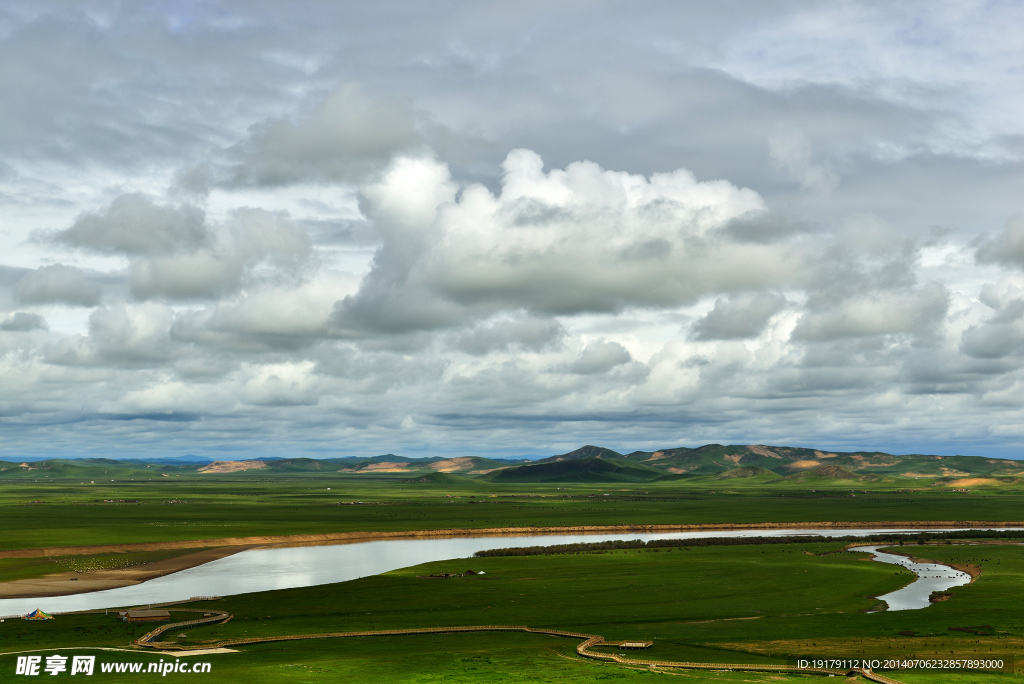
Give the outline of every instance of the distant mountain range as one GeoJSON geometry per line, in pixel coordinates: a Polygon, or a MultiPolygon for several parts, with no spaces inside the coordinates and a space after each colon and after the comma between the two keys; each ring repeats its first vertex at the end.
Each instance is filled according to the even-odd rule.
{"type": "Polygon", "coordinates": [[[244,477],[295,474],[333,473],[390,478],[413,475],[409,482],[446,483],[477,481],[483,483],[612,482],[646,482],[675,480],[724,485],[726,480],[753,486],[759,483],[803,486],[818,483],[871,482],[895,485],[923,480],[961,487],[1024,482],[1024,464],[1016,460],[969,456],[895,455],[879,452],[832,452],[805,448],[756,445],[730,445],[710,444],[695,448],[677,447],[623,454],[607,448],[588,445],[567,453],[532,461],[495,459],[473,456],[450,458],[411,458],[388,454],[365,458],[263,458],[244,460],[178,459],[52,459],[37,461],[0,462],[0,478],[65,478],[69,479],[108,478],[152,478],[178,475],[211,476],[233,474],[244,477]]]}
{"type": "Polygon", "coordinates": [[[1016,460],[968,456],[894,455],[881,452],[833,452],[804,448],[757,445],[731,445],[710,444],[695,448],[679,447],[622,454],[607,448],[588,445],[571,452],[546,458],[532,464],[505,469],[488,477],[496,481],[544,482],[553,481],[640,481],[675,479],[702,479],[711,481],[745,479],[776,483],[806,483],[830,481],[890,482],[940,479],[948,483],[979,484],[967,481],[980,479],[1011,483],[1024,476],[1024,464],[1016,460]]]}

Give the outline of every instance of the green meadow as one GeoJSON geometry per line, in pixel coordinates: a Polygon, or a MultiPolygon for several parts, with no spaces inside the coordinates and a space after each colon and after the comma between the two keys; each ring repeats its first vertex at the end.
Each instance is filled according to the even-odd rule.
{"type": "MultiPolygon", "coordinates": [[[[809,543],[651,549],[538,556],[473,558],[430,563],[344,583],[233,596],[196,606],[227,610],[235,616],[226,624],[172,632],[167,638],[196,646],[229,638],[486,624],[515,624],[600,634],[609,640],[638,639],[655,641],[653,648],[633,657],[724,663],[784,663],[798,657],[863,658],[1009,657],[1024,650],[1024,617],[1015,598],[1024,590],[1024,546],[988,544],[905,547],[906,551],[935,560],[979,565],[983,573],[973,584],[950,590],[951,598],[919,611],[867,612],[879,606],[874,597],[904,585],[913,577],[898,567],[867,561],[865,554],[846,552],[836,543],[809,543]],[[445,579],[426,576],[471,570],[486,574],[445,579]],[[986,628],[965,633],[948,628],[982,626],[986,628]]],[[[483,633],[308,640],[241,646],[238,653],[191,657],[214,663],[207,681],[384,682],[587,682],[663,678],[644,669],[586,661],[575,656],[576,641],[540,635],[483,633]]],[[[9,621],[0,625],[0,653],[66,647],[124,647],[149,627],[119,623],[110,615],[61,616],[52,622],[9,621]]],[[[1017,675],[998,673],[901,673],[893,675],[906,682],[1016,681],[1017,675]]],[[[806,676],[688,671],[678,674],[696,682],[806,681],[806,676]]],[[[13,681],[14,656],[1,656],[0,681],[13,681]]],[[[101,658],[149,661],[154,655],[106,652],[101,658]]]]}
{"type": "MultiPolygon", "coordinates": [[[[799,657],[965,657],[1024,654],[1024,613],[1019,610],[1024,589],[1024,547],[998,544],[929,546],[914,553],[927,558],[982,565],[981,578],[922,611],[878,612],[875,598],[911,580],[907,572],[841,550],[838,543],[808,542],[472,559],[428,564],[339,584],[228,597],[216,604],[236,616],[224,625],[186,630],[182,641],[196,645],[239,637],[483,624],[517,624],[599,634],[608,639],[654,640],[655,647],[634,657],[726,663],[785,663],[799,657]],[[472,569],[486,574],[452,579],[418,579],[426,575],[472,569]],[[972,633],[948,628],[984,626],[972,633]]],[[[219,474],[173,473],[167,477],[110,477],[88,481],[67,477],[0,477],[0,550],[190,540],[319,533],[601,525],[711,524],[838,521],[1022,520],[1024,495],[1011,484],[971,488],[798,478],[766,485],[764,477],[670,477],[654,482],[519,482],[437,473],[248,472],[219,474]]],[[[578,658],[573,640],[534,634],[476,633],[277,642],[239,647],[238,653],[207,656],[214,670],[201,676],[208,682],[582,682],[651,680],[671,676],[694,682],[817,681],[811,676],[762,673],[683,671],[666,674],[578,658]]],[[[149,627],[121,623],[106,615],[77,615],[39,623],[8,621],[0,625],[0,653],[69,647],[124,648],[149,627]]],[[[132,567],[194,550],[126,551],[0,560],[0,582],[75,569],[132,567]]],[[[1015,674],[900,672],[902,682],[1017,682],[1015,674]]],[[[103,660],[160,660],[152,653],[103,651],[103,660]]],[[[0,681],[16,681],[13,655],[0,656],[0,681]]],[[[137,677],[97,673],[96,681],[129,681],[137,677]]]]}
{"type": "Polygon", "coordinates": [[[714,489],[681,481],[639,484],[627,483],[527,484],[482,482],[451,476],[448,482],[412,482],[397,476],[331,474],[318,477],[234,478],[223,476],[169,478],[152,481],[117,480],[92,484],[57,480],[30,482],[20,480],[0,482],[0,517],[4,524],[0,550],[28,548],[169,541],[272,535],[534,526],[760,523],[765,522],[963,520],[1016,521],[1024,517],[1024,493],[1001,489],[960,492],[943,489],[912,491],[845,487],[765,489],[741,480],[729,480],[714,489]]]}

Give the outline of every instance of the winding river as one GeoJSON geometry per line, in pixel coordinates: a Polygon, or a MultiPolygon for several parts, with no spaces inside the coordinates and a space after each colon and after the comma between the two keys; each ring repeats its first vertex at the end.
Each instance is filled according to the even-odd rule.
{"type": "MultiPolygon", "coordinates": [[[[440,538],[373,541],[350,544],[259,548],[248,550],[206,564],[126,587],[67,596],[0,600],[0,615],[24,614],[38,608],[48,612],[62,612],[175,601],[197,596],[229,595],[342,582],[423,563],[450,559],[452,573],[473,569],[472,554],[479,550],[613,540],[693,539],[711,537],[834,536],[862,536],[880,533],[919,533],[921,529],[866,529],[854,530],[786,529],[782,530],[714,531],[695,532],[551,535],[440,538]]],[[[894,610],[927,607],[927,598],[937,585],[911,592],[907,591],[928,579],[920,579],[907,587],[881,598],[897,597],[889,606],[894,610]],[[917,596],[924,591],[924,606],[915,597],[904,604],[904,596],[917,596]]],[[[921,567],[926,577],[933,567],[956,573],[949,567],[914,564],[905,558],[875,551],[878,561],[889,555],[916,572],[915,566],[921,567]]]]}
{"type": "MultiPolygon", "coordinates": [[[[934,563],[919,563],[911,560],[905,556],[888,553],[879,550],[882,546],[851,547],[850,551],[860,551],[872,553],[875,561],[902,566],[918,575],[918,580],[896,591],[877,597],[887,602],[889,611],[921,609],[929,606],[932,592],[945,590],[970,583],[971,577],[968,573],[962,572],[948,566],[934,563]]],[[[914,547],[902,547],[908,549],[914,547]]]]}

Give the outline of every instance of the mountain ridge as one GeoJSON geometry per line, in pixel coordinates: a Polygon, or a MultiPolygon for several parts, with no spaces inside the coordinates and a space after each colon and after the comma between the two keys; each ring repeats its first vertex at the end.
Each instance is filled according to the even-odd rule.
{"type": "Polygon", "coordinates": [[[270,475],[330,473],[390,477],[403,473],[406,477],[440,473],[492,482],[629,482],[685,480],[695,482],[730,481],[747,486],[762,483],[863,482],[914,484],[914,480],[940,481],[951,486],[970,487],[985,483],[1014,483],[1024,479],[1024,462],[1013,459],[972,456],[948,456],[917,454],[896,455],[880,451],[831,451],[811,448],[754,444],[744,445],[711,443],[695,447],[674,446],[650,451],[638,450],[624,454],[609,448],[588,444],[568,452],[531,461],[470,456],[414,458],[385,454],[372,457],[288,458],[240,458],[236,461],[220,460],[214,467],[209,463],[165,463],[137,458],[119,459],[103,458],[0,461],[0,478],[85,478],[195,476],[204,478],[230,474],[245,477],[263,477],[270,475]]]}

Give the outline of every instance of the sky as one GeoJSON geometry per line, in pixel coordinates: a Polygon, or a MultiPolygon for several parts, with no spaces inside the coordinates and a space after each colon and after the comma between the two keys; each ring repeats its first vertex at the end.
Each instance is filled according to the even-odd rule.
{"type": "Polygon", "coordinates": [[[0,457],[208,457],[550,455],[591,443],[623,451],[725,443],[1024,457],[1024,4],[1006,1],[859,1],[417,2],[64,2],[7,0],[0,13],[0,457]]]}

